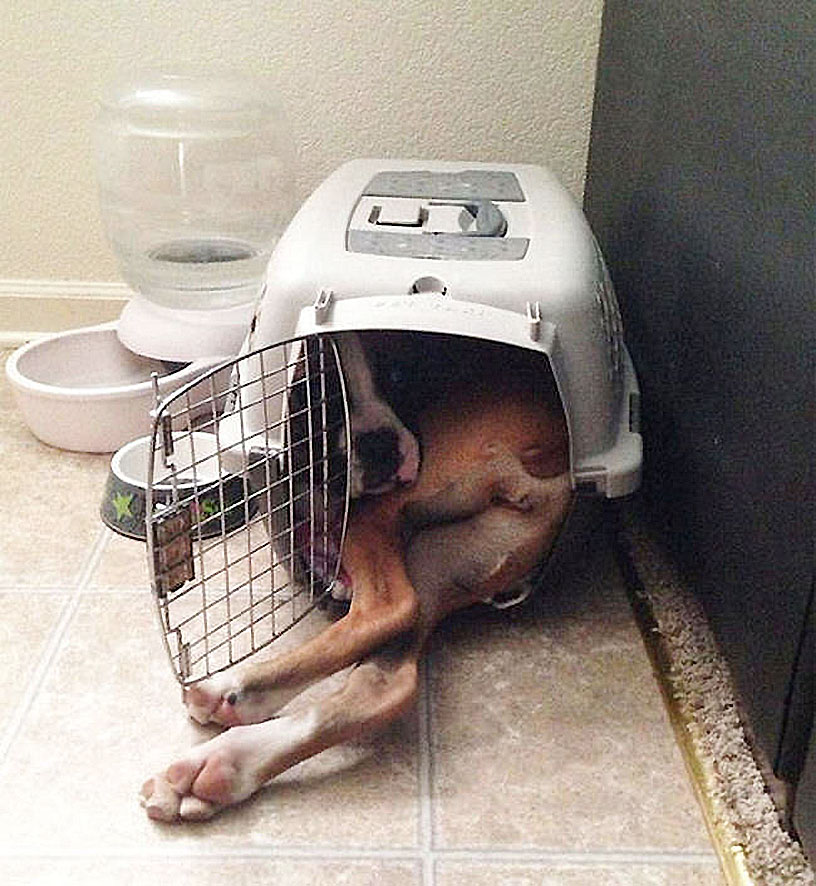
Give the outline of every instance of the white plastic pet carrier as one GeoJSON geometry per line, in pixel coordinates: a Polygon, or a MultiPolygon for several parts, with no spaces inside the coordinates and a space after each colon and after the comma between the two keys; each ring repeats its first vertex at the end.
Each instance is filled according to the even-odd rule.
{"type": "Polygon", "coordinates": [[[244,354],[233,361],[229,390],[213,381],[224,376],[223,367],[164,400],[156,412],[147,517],[152,579],[169,653],[179,680],[189,684],[235,663],[271,642],[309,612],[329,590],[336,575],[348,511],[350,458],[338,441],[350,439],[344,377],[334,334],[345,331],[388,330],[451,334],[500,342],[540,353],[543,373],[552,370],[568,425],[572,484],[578,492],[612,499],[632,493],[639,484],[642,448],[638,425],[638,383],[623,340],[618,306],[600,251],[580,209],[548,170],[529,165],[364,160],[347,163],[328,178],[303,205],[275,249],[244,354]],[[204,449],[196,442],[208,433],[215,442],[204,449]]]}

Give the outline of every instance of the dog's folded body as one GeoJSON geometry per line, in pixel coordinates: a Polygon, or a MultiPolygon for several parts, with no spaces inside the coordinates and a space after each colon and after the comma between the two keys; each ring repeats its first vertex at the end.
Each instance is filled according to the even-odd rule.
{"type": "MultiPolygon", "coordinates": [[[[414,436],[378,394],[374,376],[361,361],[359,339],[348,336],[341,349],[353,371],[350,386],[353,438],[381,432],[385,420],[396,452],[390,472],[392,489],[366,495],[365,465],[357,465],[356,492],[341,559],[351,598],[348,613],[304,645],[263,663],[243,666],[189,688],[186,701],[190,714],[200,722],[214,722],[231,728],[193,750],[144,784],[141,799],[151,817],[164,820],[208,818],[223,807],[241,802],[286,768],[332,745],[376,731],[407,711],[416,698],[418,657],[429,634],[442,618],[455,610],[496,597],[523,580],[549,552],[573,500],[569,475],[567,430],[557,393],[540,356],[495,344],[443,341],[435,360],[423,349],[422,370],[406,379],[411,393],[395,406],[401,417],[406,415],[422,446],[421,468],[414,436]],[[276,717],[281,708],[311,683],[354,665],[341,688],[306,708],[276,717]]],[[[377,345],[393,360],[395,343],[368,333],[366,353],[376,363],[377,345]]]]}

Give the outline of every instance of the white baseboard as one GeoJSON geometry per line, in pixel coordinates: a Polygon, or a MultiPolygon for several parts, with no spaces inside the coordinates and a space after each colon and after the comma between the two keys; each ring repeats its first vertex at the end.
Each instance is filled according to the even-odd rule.
{"type": "Polygon", "coordinates": [[[129,297],[130,291],[125,284],[116,282],[11,279],[0,279],[0,347],[15,347],[41,335],[117,319],[129,297]]]}

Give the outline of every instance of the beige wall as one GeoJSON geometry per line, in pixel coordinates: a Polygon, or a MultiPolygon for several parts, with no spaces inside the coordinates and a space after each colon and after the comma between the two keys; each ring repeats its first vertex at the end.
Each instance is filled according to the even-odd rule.
{"type": "Polygon", "coordinates": [[[0,283],[21,280],[114,281],[118,275],[99,225],[89,135],[95,99],[111,77],[142,67],[213,65],[270,76],[279,86],[282,103],[291,120],[299,153],[298,193],[301,198],[341,161],[357,156],[399,156],[513,160],[549,164],[579,198],[583,187],[602,0],[183,0],[5,0],[0,17],[0,283]]]}

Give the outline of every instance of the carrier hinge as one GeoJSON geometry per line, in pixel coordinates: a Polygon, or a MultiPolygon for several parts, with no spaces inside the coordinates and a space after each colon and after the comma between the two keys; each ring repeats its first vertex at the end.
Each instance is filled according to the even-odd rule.
{"type": "Polygon", "coordinates": [[[326,321],[334,298],[334,293],[330,290],[321,290],[313,305],[316,324],[321,324],[326,321]]]}
{"type": "Polygon", "coordinates": [[[542,323],[541,312],[541,304],[537,301],[535,302],[527,302],[526,307],[529,326],[529,332],[530,338],[534,341],[539,341],[541,334],[541,327],[542,323]]]}

